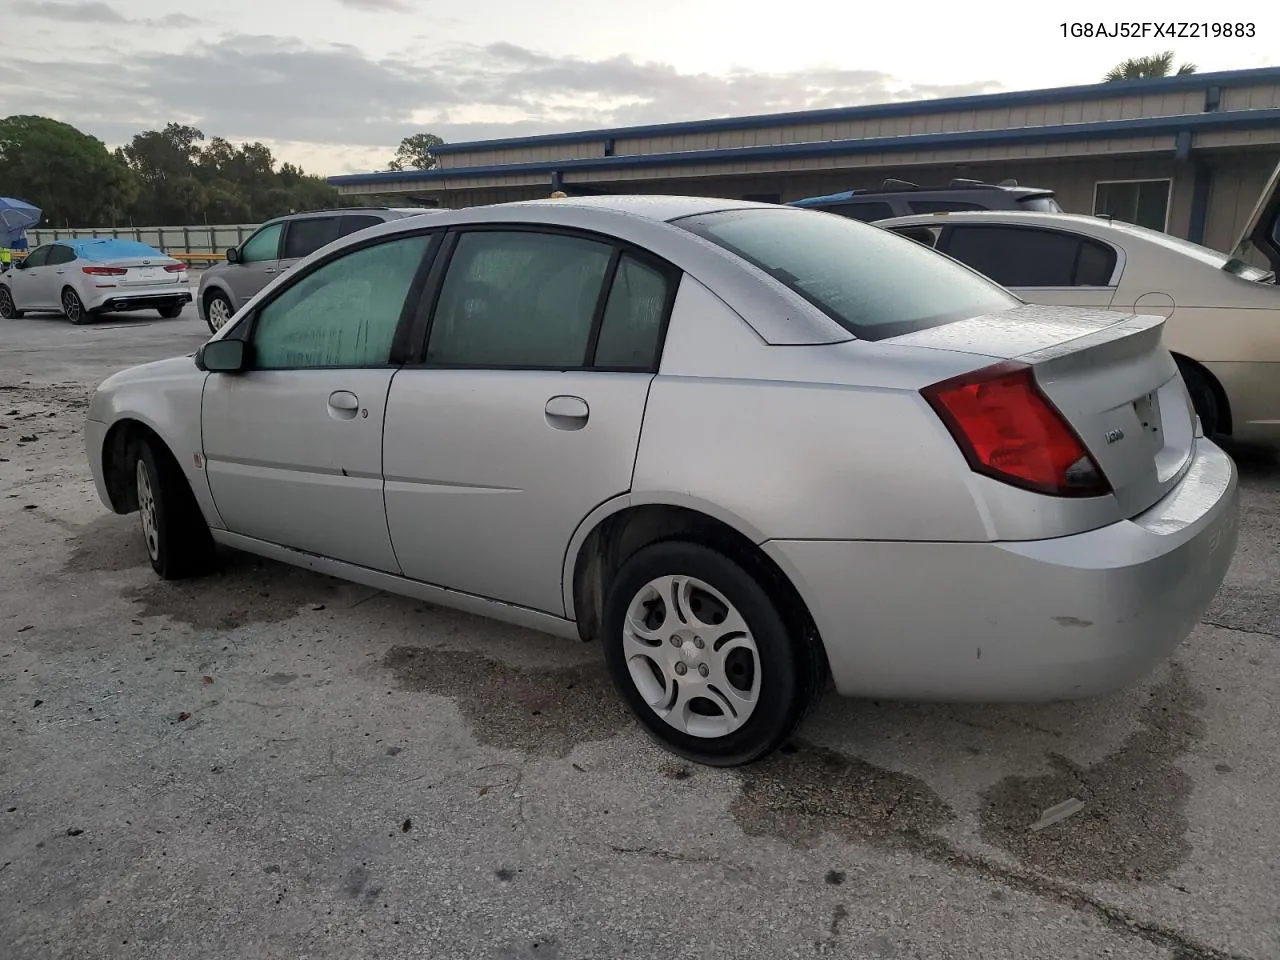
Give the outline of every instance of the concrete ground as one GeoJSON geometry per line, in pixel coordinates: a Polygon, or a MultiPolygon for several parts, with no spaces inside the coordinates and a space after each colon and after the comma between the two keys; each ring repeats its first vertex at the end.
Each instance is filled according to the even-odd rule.
{"type": "Polygon", "coordinates": [[[231,556],[216,576],[184,584],[161,583],[149,568],[134,517],[111,516],[93,494],[80,432],[89,390],[118,367],[196,349],[206,332],[193,316],[118,318],[78,328],[50,316],[0,325],[0,881],[0,958],[149,958],[774,958],[834,955],[862,958],[1271,958],[1280,956],[1280,647],[1280,467],[1263,457],[1243,458],[1243,527],[1237,560],[1212,611],[1170,663],[1139,688],[1093,703],[998,708],[825,700],[784,753],[743,771],[689,767],[651,744],[612,696],[596,646],[551,639],[243,556],[231,556]],[[1086,804],[1075,816],[1037,833],[1028,829],[1044,810],[1074,795],[1086,804]]]}

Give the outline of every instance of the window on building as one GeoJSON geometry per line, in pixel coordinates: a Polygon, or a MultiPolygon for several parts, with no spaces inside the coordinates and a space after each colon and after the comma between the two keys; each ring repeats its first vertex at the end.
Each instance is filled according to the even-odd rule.
{"type": "Polygon", "coordinates": [[[994,225],[966,225],[950,227],[942,245],[946,253],[1006,287],[1018,288],[1088,286],[1108,286],[1116,263],[1116,252],[1110,247],[1074,233],[1016,226],[994,225]]]}
{"type": "Polygon", "coordinates": [[[1166,179],[1160,180],[1098,182],[1095,188],[1094,215],[1105,215],[1114,219],[1160,231],[1166,231],[1171,180],[1166,179]]]}

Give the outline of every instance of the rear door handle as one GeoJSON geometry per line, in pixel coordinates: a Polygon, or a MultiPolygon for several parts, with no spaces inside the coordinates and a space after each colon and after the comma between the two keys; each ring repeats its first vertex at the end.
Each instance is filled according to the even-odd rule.
{"type": "Polygon", "coordinates": [[[335,391],[328,397],[328,407],[330,415],[337,419],[351,419],[355,417],[360,407],[358,396],[348,391],[335,391]]]}
{"type": "Polygon", "coordinates": [[[565,430],[572,430],[581,429],[587,422],[589,415],[589,406],[582,398],[562,395],[553,397],[546,402],[545,413],[547,421],[554,428],[565,430]]]}

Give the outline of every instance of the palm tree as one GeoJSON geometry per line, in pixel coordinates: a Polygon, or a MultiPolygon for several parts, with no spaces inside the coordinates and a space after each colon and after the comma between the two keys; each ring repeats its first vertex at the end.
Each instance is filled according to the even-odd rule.
{"type": "MultiPolygon", "coordinates": [[[[1112,82],[1162,77],[1168,76],[1172,69],[1175,55],[1174,51],[1167,51],[1163,53],[1147,56],[1127,59],[1109,71],[1104,78],[1104,82],[1112,82]]],[[[1176,76],[1188,75],[1196,72],[1196,65],[1189,63],[1184,63],[1176,69],[1176,76]]]]}

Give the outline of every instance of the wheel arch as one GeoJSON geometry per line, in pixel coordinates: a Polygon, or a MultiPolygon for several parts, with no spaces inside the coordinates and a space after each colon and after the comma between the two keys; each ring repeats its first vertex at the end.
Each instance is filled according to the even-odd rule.
{"type": "Polygon", "coordinates": [[[1219,418],[1218,433],[1229,436],[1232,432],[1232,418],[1230,402],[1225,390],[1218,379],[1211,371],[1198,361],[1186,355],[1174,351],[1170,351],[1181,371],[1184,367],[1194,370],[1205,382],[1213,392],[1219,418]]]}
{"type": "Polygon", "coordinates": [[[823,649],[812,616],[792,580],[744,529],[750,526],[733,518],[722,518],[693,506],[662,502],[634,503],[630,497],[619,497],[598,508],[585,520],[566,555],[565,584],[566,614],[577,623],[579,635],[584,641],[601,637],[604,600],[610,579],[628,558],[643,548],[662,541],[684,540],[719,551],[745,567],[766,589],[783,614],[795,628],[806,632],[823,649]]]}
{"type": "Polygon", "coordinates": [[[136,487],[132,481],[129,462],[129,450],[135,442],[142,440],[150,442],[157,456],[167,457],[177,467],[177,459],[169,445],[153,426],[139,419],[124,417],[114,422],[105,435],[100,453],[102,474],[112,509],[117,513],[126,514],[138,510],[136,487]]]}

